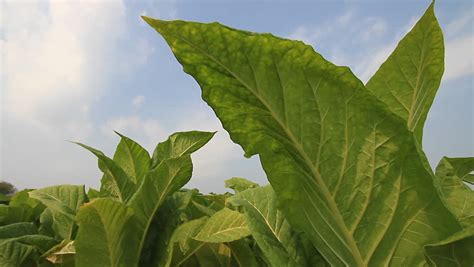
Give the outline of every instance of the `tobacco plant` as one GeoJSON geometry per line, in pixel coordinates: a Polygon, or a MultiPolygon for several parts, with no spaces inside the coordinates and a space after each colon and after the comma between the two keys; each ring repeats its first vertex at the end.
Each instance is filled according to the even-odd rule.
{"type": "Polygon", "coordinates": [[[473,182],[474,158],[443,158],[433,173],[422,149],[423,126],[441,80],[444,69],[444,41],[432,3],[425,13],[365,86],[348,68],[334,65],[304,43],[230,28],[217,23],[208,24],[180,21],[165,21],[143,17],[166,41],[184,70],[196,80],[202,89],[202,97],[214,111],[233,141],[243,148],[246,157],[258,155],[270,184],[261,186],[243,178],[231,178],[224,185],[234,193],[206,194],[182,188],[191,178],[192,169],[191,154],[206,144],[214,133],[192,131],[176,133],[158,145],[151,156],[143,147],[123,134],[112,159],[93,148],[80,144],[96,156],[103,175],[100,190],[91,189],[86,193],[83,185],[64,185],[19,192],[0,207],[0,266],[277,266],[472,266],[474,262],[474,192],[465,184],[473,182]]]}

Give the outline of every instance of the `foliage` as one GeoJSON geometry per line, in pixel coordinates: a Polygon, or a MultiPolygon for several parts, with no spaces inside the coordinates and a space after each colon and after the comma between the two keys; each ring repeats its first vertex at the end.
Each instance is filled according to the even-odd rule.
{"type": "Polygon", "coordinates": [[[193,131],[176,133],[157,145],[152,155],[131,139],[117,132],[121,139],[112,159],[94,148],[78,143],[98,158],[98,167],[103,173],[100,189],[86,189],[81,185],[64,185],[17,192],[7,204],[0,205],[0,266],[319,266],[472,266],[474,262],[474,219],[473,192],[465,183],[473,183],[474,158],[443,158],[433,173],[422,149],[423,125],[440,83],[444,67],[444,48],[442,32],[435,17],[433,3],[365,86],[347,67],[335,66],[302,42],[287,40],[268,34],[258,34],[234,29],[215,23],[207,24],[179,21],[165,21],[143,18],[164,37],[186,72],[195,78],[202,90],[202,97],[215,112],[234,142],[242,146],[247,157],[258,154],[270,184],[262,186],[237,176],[228,180],[224,185],[235,193],[202,195],[198,190],[183,189],[192,174],[191,154],[209,142],[215,133],[193,131]]]}

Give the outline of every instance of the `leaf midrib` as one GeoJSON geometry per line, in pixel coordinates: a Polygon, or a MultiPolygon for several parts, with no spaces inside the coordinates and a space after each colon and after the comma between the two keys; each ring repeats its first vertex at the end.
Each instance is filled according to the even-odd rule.
{"type": "MultiPolygon", "coordinates": [[[[334,218],[345,237],[351,250],[354,259],[359,266],[363,266],[363,260],[359,250],[353,237],[348,230],[337,207],[337,205],[334,201],[329,191],[327,186],[320,176],[309,157],[292,134],[281,121],[265,100],[259,95],[237,75],[221,62],[202,49],[196,46],[185,38],[167,31],[167,33],[179,39],[180,39],[191,47],[205,55],[227,71],[254,95],[270,113],[270,114],[285,132],[287,134],[295,149],[302,155],[306,165],[310,168],[313,176],[320,186],[329,207],[333,212],[334,218]]],[[[252,74],[255,75],[255,73],[252,67],[252,74]]]]}

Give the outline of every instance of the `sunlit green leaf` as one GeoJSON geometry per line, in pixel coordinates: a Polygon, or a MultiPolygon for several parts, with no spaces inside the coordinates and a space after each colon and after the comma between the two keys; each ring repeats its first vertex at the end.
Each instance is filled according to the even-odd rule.
{"type": "Polygon", "coordinates": [[[116,132],[121,138],[121,140],[117,147],[113,159],[127,174],[133,181],[134,183],[139,184],[148,171],[150,167],[151,160],[149,155],[147,151],[140,145],[131,139],[117,132],[116,132]]]}
{"type": "Polygon", "coordinates": [[[393,52],[367,84],[366,88],[372,92],[382,101],[387,104],[390,110],[402,118],[406,123],[409,130],[415,133],[417,140],[421,143],[424,124],[428,113],[440,84],[442,75],[444,71],[444,42],[442,32],[434,13],[434,2],[414,27],[399,43],[393,52]]]}

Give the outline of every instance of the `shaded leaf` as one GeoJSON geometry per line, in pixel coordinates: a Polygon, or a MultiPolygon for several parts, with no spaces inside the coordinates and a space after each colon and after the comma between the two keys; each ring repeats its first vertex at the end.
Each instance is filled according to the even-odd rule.
{"type": "Polygon", "coordinates": [[[18,222],[20,223],[16,223],[0,227],[0,239],[7,239],[24,236],[25,235],[33,235],[38,233],[37,229],[35,225],[31,223],[25,222],[18,222]]]}
{"type": "Polygon", "coordinates": [[[425,252],[428,262],[431,266],[448,267],[452,266],[463,267],[470,267],[474,265],[474,232],[472,227],[470,230],[463,230],[438,243],[425,246],[425,252]]]}

